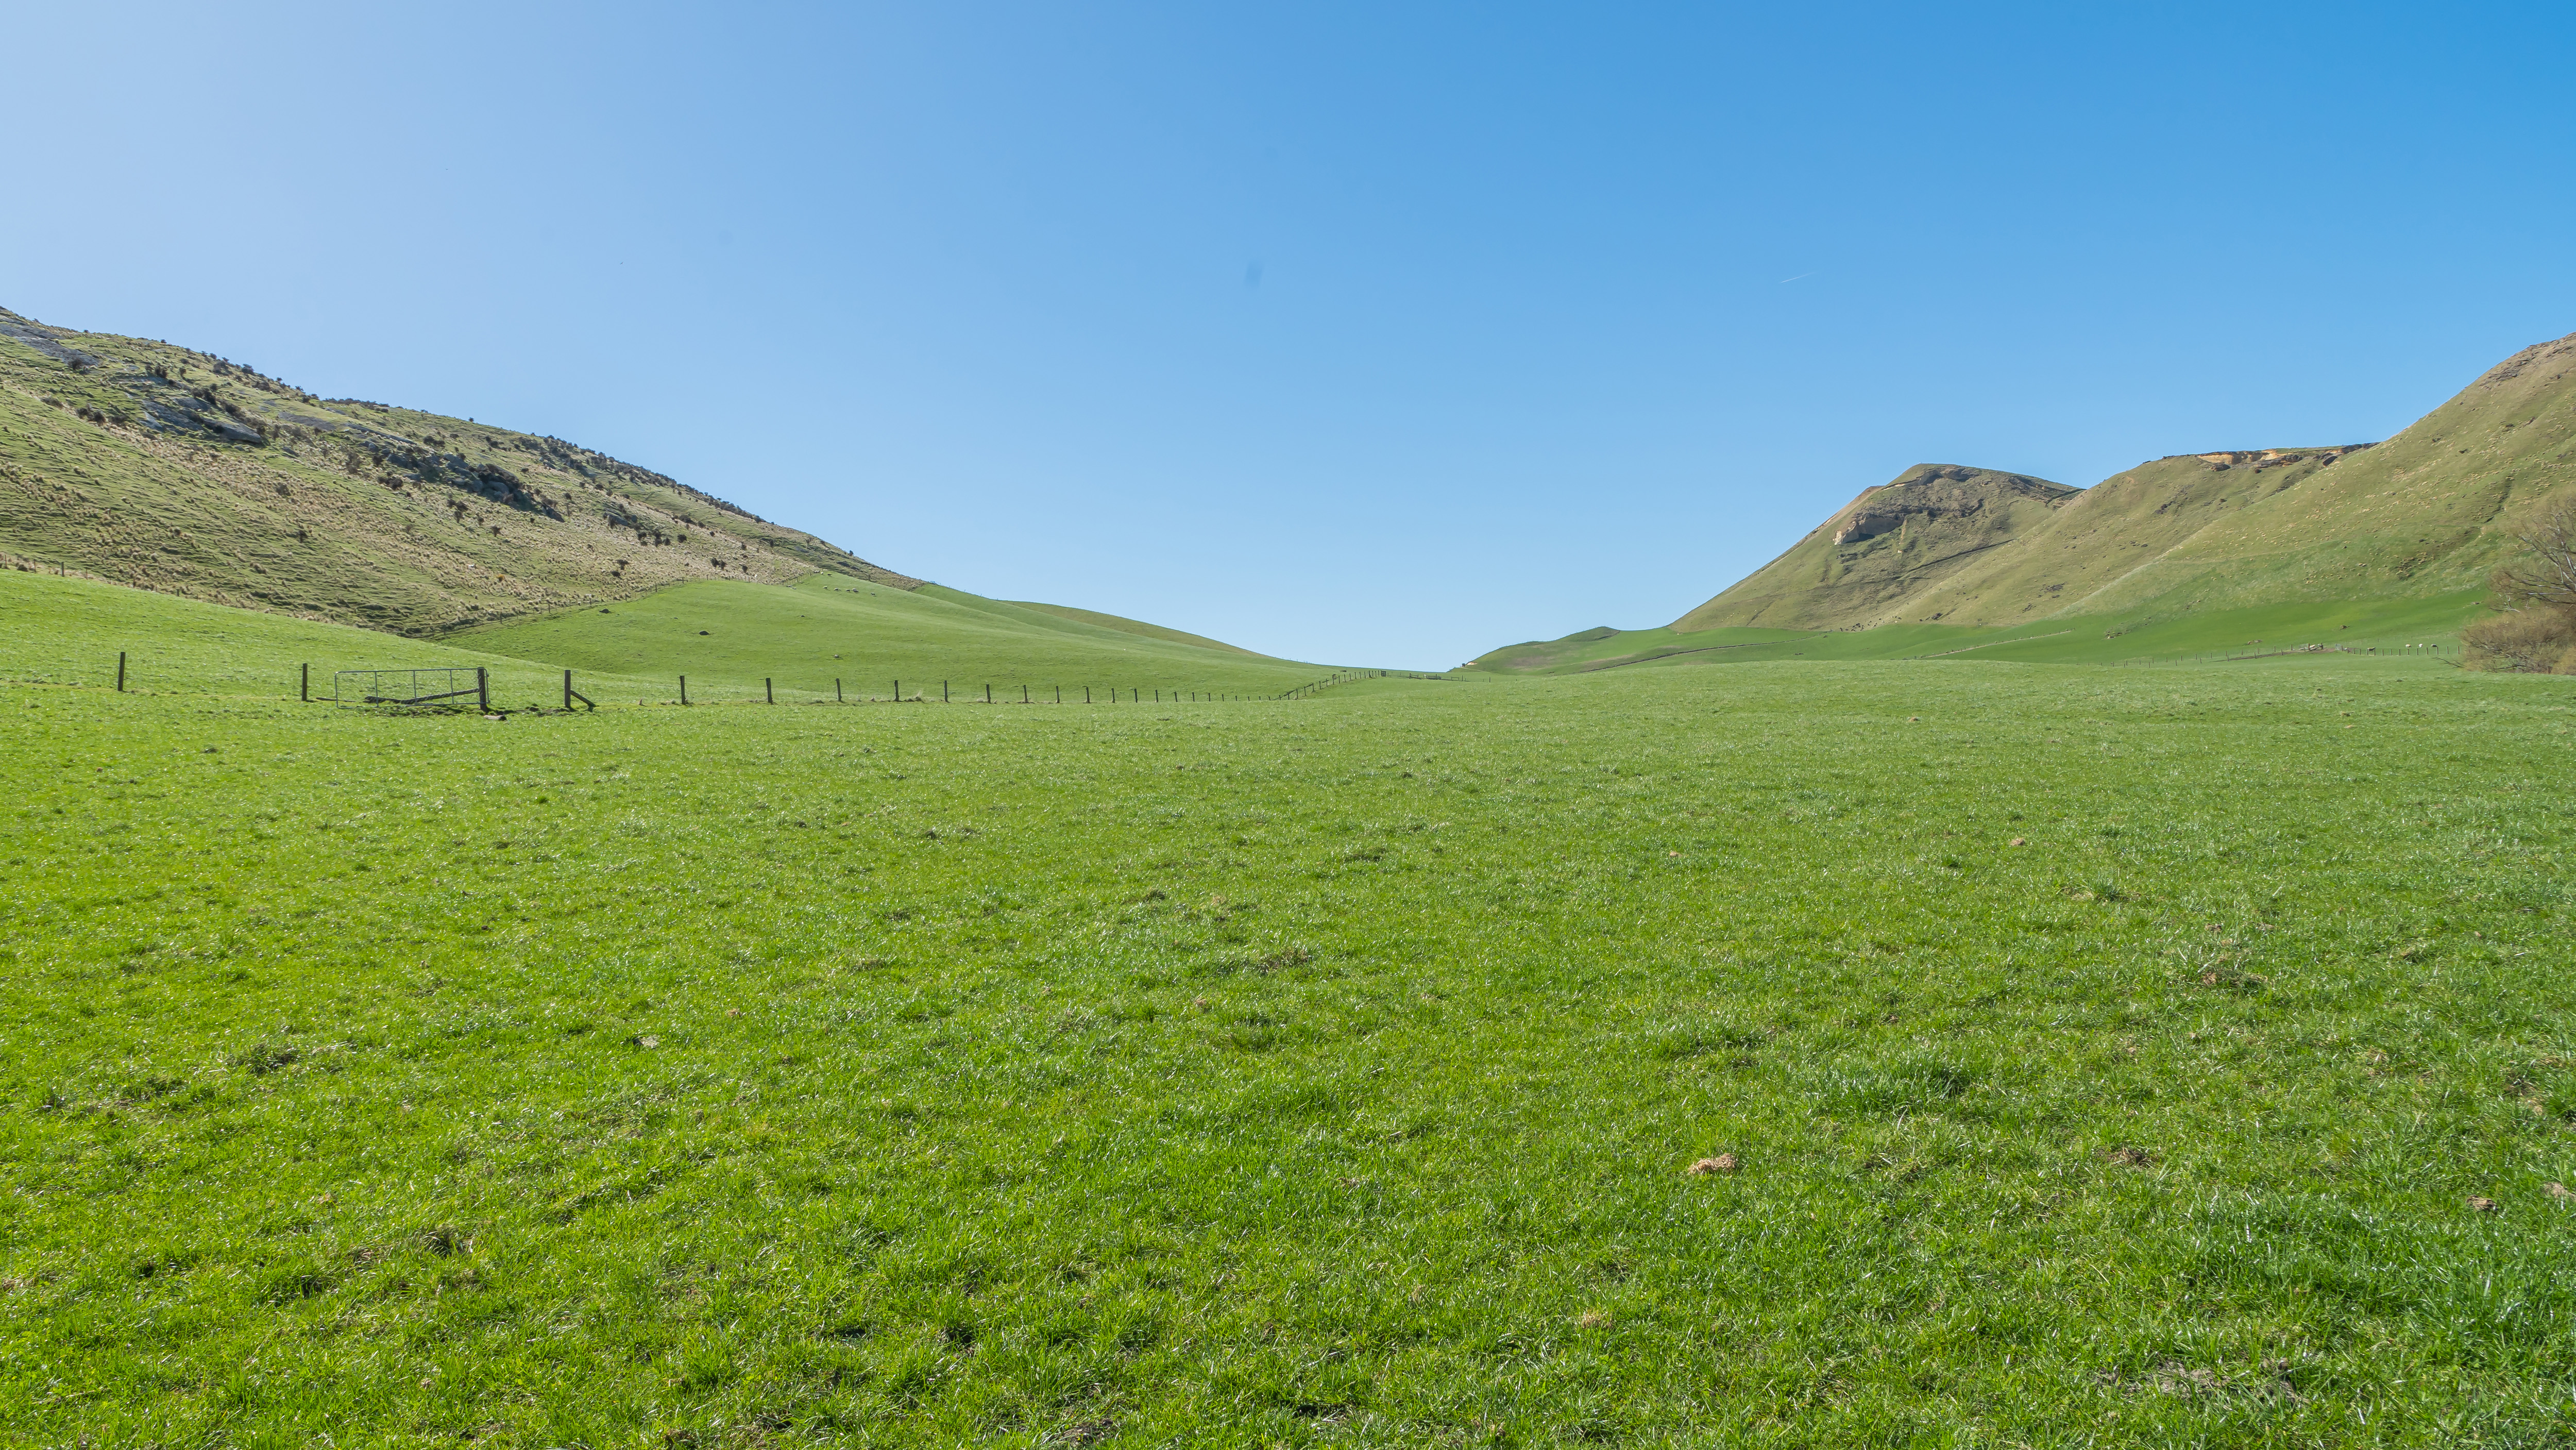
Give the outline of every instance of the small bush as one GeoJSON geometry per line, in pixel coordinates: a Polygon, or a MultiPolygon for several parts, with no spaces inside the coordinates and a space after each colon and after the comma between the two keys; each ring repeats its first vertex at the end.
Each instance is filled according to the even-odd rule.
{"type": "Polygon", "coordinates": [[[2576,674],[2576,607],[2534,605],[2506,612],[2473,625],[2463,633],[2464,661],[2474,668],[2504,672],[2576,674]]]}

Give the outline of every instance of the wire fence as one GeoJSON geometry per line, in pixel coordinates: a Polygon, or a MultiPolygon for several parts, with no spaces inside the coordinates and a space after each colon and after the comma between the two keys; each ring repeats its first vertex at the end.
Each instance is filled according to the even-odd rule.
{"type": "Polygon", "coordinates": [[[2427,660],[2457,665],[2461,657],[2459,640],[2417,636],[2331,642],[2281,642],[2249,641],[2232,649],[2172,655],[2155,655],[2109,662],[2125,666],[2213,663],[2328,655],[2427,660]]]}
{"type": "MultiPolygon", "coordinates": [[[[488,705],[488,675],[484,669],[469,667],[427,667],[406,669],[354,669],[333,672],[331,700],[336,703],[417,706],[439,703],[457,703],[471,696],[481,705],[488,705]]],[[[310,699],[309,673],[302,682],[305,696],[310,699]]]]}
{"type": "Polygon", "coordinates": [[[1269,699],[1286,700],[1304,698],[1332,686],[1359,680],[1393,678],[1446,682],[1446,677],[1441,675],[1377,670],[1347,670],[1337,672],[1322,679],[1293,687],[1269,699]]]}
{"type": "Polygon", "coordinates": [[[74,641],[0,640],[0,683],[145,694],[288,700],[366,708],[471,709],[514,712],[628,706],[955,704],[1171,706],[1274,700],[1274,692],[1166,681],[1154,682],[886,678],[874,681],[807,675],[756,678],[671,676],[655,679],[616,673],[585,673],[534,664],[436,665],[386,661],[303,663],[230,657],[220,650],[183,649],[173,654],[95,649],[74,641]]]}
{"type": "MultiPolygon", "coordinates": [[[[318,680],[311,664],[297,665],[280,681],[276,663],[201,660],[191,652],[175,661],[73,647],[58,660],[0,659],[0,677],[17,683],[160,694],[226,695],[408,710],[463,709],[510,713],[624,706],[784,706],[911,704],[1132,707],[1294,701],[1358,681],[1396,679],[1446,682],[1444,676],[1383,670],[1344,670],[1272,694],[1179,685],[886,678],[881,683],[838,677],[692,679],[678,674],[660,682],[630,675],[582,675],[541,666],[373,666],[331,669],[318,680]]],[[[2457,639],[2394,637],[2353,641],[2277,643],[2254,640],[2228,650],[2150,655],[2101,663],[2129,666],[2181,665],[2327,656],[2461,663],[2457,639]]],[[[1996,658],[1962,650],[1918,658],[1996,658]]]]}

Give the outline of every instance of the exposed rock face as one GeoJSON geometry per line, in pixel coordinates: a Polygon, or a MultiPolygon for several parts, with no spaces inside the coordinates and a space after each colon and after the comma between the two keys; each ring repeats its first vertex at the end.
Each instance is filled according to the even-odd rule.
{"type": "Polygon", "coordinates": [[[2272,449],[2227,451],[2171,456],[2196,458],[2220,469],[2249,465],[2258,470],[2300,463],[2331,464],[2346,455],[2376,446],[2371,442],[2307,449],[2272,449]]]}
{"type": "Polygon", "coordinates": [[[212,405],[183,392],[163,396],[148,396],[139,400],[143,425],[154,432],[188,435],[195,434],[241,444],[256,446],[266,442],[260,433],[246,424],[230,418],[212,405]]]}
{"type": "Polygon", "coordinates": [[[1948,465],[1921,465],[1889,484],[1867,491],[1841,515],[1832,542],[1839,545],[1868,539],[1903,529],[1912,520],[1931,521],[1968,518],[1986,511],[1997,502],[2014,498],[2030,499],[2053,505],[2079,490],[2027,476],[1948,465]]]}
{"type": "Polygon", "coordinates": [[[2527,373],[2555,363],[2561,373],[2572,363],[2576,363],[2576,332],[2559,338],[2522,349],[2496,366],[2471,385],[2472,389],[2492,391],[2527,373]]]}
{"type": "Polygon", "coordinates": [[[84,370],[98,366],[102,359],[96,354],[65,346],[60,339],[68,334],[40,324],[4,308],[0,308],[0,335],[24,343],[46,357],[78,370],[84,370]]]}

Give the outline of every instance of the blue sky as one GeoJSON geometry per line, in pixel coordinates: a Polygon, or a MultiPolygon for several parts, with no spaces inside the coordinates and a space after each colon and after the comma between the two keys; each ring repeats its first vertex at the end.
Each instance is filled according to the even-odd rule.
{"type": "Polygon", "coordinates": [[[1852,494],[1919,461],[1978,463],[2085,485],[2153,455],[2385,437],[2521,345],[2576,330],[2576,11],[2559,6],[2030,5],[944,4],[903,5],[16,6],[0,24],[13,90],[0,303],[51,323],[186,341],[331,395],[400,402],[581,440],[943,584],[1126,613],[1308,660],[1439,668],[1514,640],[1667,622],[1770,557],[1852,494]]]}

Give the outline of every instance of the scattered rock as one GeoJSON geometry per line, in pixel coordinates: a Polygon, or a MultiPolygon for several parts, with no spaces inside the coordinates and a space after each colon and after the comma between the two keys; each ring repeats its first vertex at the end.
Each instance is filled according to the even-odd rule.
{"type": "Polygon", "coordinates": [[[2500,1207],[2493,1199],[2477,1196],[2472,1196],[2467,1199],[2468,1206],[2474,1211],[2481,1213],[2494,1213],[2500,1211],[2500,1207]]]}
{"type": "Polygon", "coordinates": [[[2150,1167],[2156,1160],[2155,1155],[2148,1150],[2133,1146],[2123,1146],[2111,1150],[2107,1156],[2112,1163],[2135,1167],[2150,1167]]]}
{"type": "Polygon", "coordinates": [[[1577,1327],[1590,1328],[1602,1327],[1610,1323],[1611,1316],[1604,1311],[1593,1309],[1584,1312],[1576,1318],[1577,1327]]]}
{"type": "Polygon", "coordinates": [[[1705,1176],[1711,1174],[1731,1174],[1738,1170],[1738,1161],[1733,1153],[1722,1153],[1713,1157],[1703,1158],[1692,1163],[1686,1171],[1688,1176],[1705,1176]]]}
{"type": "Polygon", "coordinates": [[[2010,840],[2009,845],[2013,847],[2020,847],[2026,844],[2025,838],[2019,837],[2015,837],[2010,840]]]}
{"type": "Polygon", "coordinates": [[[2555,1181],[2549,1181],[2546,1186],[2546,1192],[2551,1199],[2561,1201],[2576,1199],[2576,1191],[2571,1191],[2565,1184],[2555,1181]]]}

